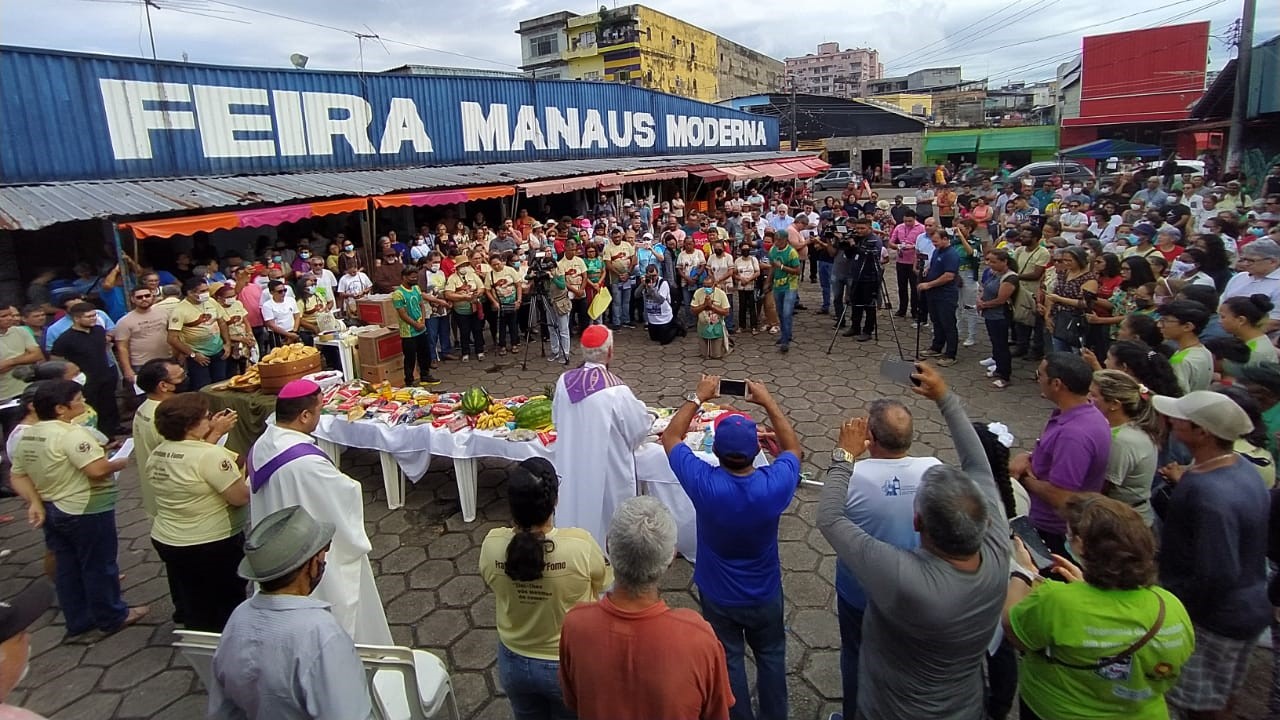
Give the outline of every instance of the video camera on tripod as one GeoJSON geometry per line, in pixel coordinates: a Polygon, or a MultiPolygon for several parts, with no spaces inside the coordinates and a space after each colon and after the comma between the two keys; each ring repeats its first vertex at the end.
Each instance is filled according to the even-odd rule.
{"type": "Polygon", "coordinates": [[[546,294],[548,290],[547,284],[551,279],[557,268],[556,262],[550,249],[542,248],[529,254],[526,278],[530,285],[531,291],[535,294],[546,294]]]}
{"type": "Polygon", "coordinates": [[[873,234],[865,238],[855,238],[850,236],[847,224],[849,218],[845,217],[835,218],[832,224],[824,231],[823,236],[825,241],[834,245],[837,252],[844,253],[846,257],[853,261],[860,261],[870,257],[878,261],[879,243],[873,234]]]}

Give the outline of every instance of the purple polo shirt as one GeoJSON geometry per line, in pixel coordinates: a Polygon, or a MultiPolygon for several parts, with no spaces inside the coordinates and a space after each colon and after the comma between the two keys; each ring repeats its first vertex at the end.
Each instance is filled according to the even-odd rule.
{"type": "MultiPolygon", "coordinates": [[[[1076,492],[1101,492],[1105,485],[1111,441],[1111,428],[1102,413],[1089,402],[1064,412],[1054,409],[1033,452],[1031,467],[1036,477],[1049,482],[1056,487],[1076,492]]],[[[1035,527],[1044,531],[1062,534],[1066,532],[1066,522],[1049,503],[1032,494],[1029,515],[1035,527]]]]}

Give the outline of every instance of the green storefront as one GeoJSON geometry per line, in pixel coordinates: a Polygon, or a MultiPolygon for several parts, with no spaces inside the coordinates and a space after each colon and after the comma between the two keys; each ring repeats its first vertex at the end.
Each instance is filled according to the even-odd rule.
{"type": "Polygon", "coordinates": [[[975,163],[981,167],[995,170],[1007,160],[1016,168],[1029,162],[1054,159],[1059,148],[1058,126],[1026,126],[1028,127],[990,128],[950,131],[928,131],[925,138],[924,153],[926,163],[949,162],[959,165],[965,163],[975,163]]]}

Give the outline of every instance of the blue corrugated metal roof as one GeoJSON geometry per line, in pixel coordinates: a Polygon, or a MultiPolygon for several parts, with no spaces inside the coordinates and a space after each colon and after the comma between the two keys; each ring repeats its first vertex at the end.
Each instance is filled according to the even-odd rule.
{"type": "Polygon", "coordinates": [[[80,181],[0,187],[0,230],[35,230],[63,222],[107,218],[131,219],[200,210],[252,207],[317,199],[367,196],[439,188],[507,184],[591,174],[677,167],[699,164],[729,164],[809,155],[805,153],[756,152],[613,159],[591,159],[544,162],[309,173],[140,180],[80,181]]]}

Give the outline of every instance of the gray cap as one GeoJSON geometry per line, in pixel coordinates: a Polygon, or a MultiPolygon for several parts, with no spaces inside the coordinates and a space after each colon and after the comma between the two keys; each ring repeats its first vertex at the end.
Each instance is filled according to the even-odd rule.
{"type": "Polygon", "coordinates": [[[1226,440],[1235,440],[1252,431],[1255,427],[1246,412],[1234,401],[1226,395],[1209,391],[1193,391],[1180,398],[1165,396],[1155,396],[1152,401],[1156,411],[1165,416],[1191,422],[1217,437],[1226,440]]]}
{"type": "Polygon", "coordinates": [[[335,524],[318,521],[300,506],[290,506],[272,513],[254,526],[244,544],[244,557],[238,568],[238,574],[244,579],[257,582],[266,582],[280,578],[299,568],[329,544],[335,533],[335,524]]]}

